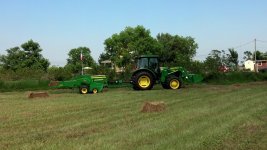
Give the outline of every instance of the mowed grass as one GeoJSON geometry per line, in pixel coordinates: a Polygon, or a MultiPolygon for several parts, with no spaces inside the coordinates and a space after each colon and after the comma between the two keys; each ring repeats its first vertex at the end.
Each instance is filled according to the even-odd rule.
{"type": "Polygon", "coordinates": [[[0,149],[106,149],[110,150],[145,149],[218,149],[267,149],[267,82],[254,83],[235,85],[206,85],[188,86],[179,90],[164,90],[158,86],[150,91],[134,91],[130,88],[110,89],[102,93],[96,94],[81,95],[72,91],[68,92],[63,92],[49,91],[50,97],[48,98],[28,99],[25,92],[0,93],[0,149]],[[164,112],[148,113],[140,113],[143,103],[147,101],[164,101],[167,107],[164,112]]]}

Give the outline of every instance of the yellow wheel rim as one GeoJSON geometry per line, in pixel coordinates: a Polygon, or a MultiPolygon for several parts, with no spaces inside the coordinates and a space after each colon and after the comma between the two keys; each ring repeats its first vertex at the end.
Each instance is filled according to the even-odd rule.
{"type": "Polygon", "coordinates": [[[144,75],[145,76],[141,76],[138,80],[138,83],[140,87],[145,88],[149,87],[149,86],[151,82],[149,77],[144,75]]]}
{"type": "Polygon", "coordinates": [[[92,91],[94,94],[97,93],[97,89],[93,89],[93,91],[92,91]]]}
{"type": "Polygon", "coordinates": [[[82,88],[81,91],[82,94],[86,94],[88,92],[87,88],[82,88]]]}
{"type": "Polygon", "coordinates": [[[170,81],[170,85],[171,89],[178,89],[180,84],[180,83],[177,79],[173,79],[170,81]]]}

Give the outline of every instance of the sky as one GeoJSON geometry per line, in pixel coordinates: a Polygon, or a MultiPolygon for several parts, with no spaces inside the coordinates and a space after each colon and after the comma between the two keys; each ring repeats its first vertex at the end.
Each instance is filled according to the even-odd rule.
{"type": "Polygon", "coordinates": [[[198,60],[204,60],[213,49],[226,50],[229,48],[235,48],[241,56],[244,51],[254,51],[254,44],[253,40],[257,38],[257,49],[263,52],[267,51],[267,0],[0,0],[0,54],[6,54],[6,50],[15,46],[19,46],[31,39],[36,42],[38,42],[43,50],[42,55],[50,61],[51,65],[60,66],[65,66],[69,50],[82,46],[90,47],[92,57],[97,61],[99,56],[104,50],[104,41],[114,34],[122,31],[127,27],[134,27],[141,25],[150,30],[152,36],[155,37],[159,33],[169,33],[173,35],[185,36],[190,36],[194,38],[199,47],[195,59],[198,60]]]}

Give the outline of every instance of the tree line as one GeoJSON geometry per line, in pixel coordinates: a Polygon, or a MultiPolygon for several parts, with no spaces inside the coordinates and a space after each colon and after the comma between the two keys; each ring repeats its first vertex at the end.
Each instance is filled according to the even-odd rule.
{"type": "MultiPolygon", "coordinates": [[[[125,72],[121,74],[123,77],[127,78],[133,68],[134,61],[137,56],[151,54],[160,56],[161,66],[182,66],[191,72],[198,73],[217,72],[219,66],[230,66],[237,71],[239,62],[238,59],[238,53],[233,49],[228,49],[228,51],[222,50],[212,50],[204,61],[198,61],[193,59],[196,54],[196,52],[198,45],[195,41],[195,39],[189,36],[185,37],[177,35],[172,35],[168,33],[159,33],[154,39],[151,35],[151,31],[141,26],[137,26],[135,27],[127,27],[119,33],[116,33],[104,41],[104,52],[99,56],[98,63],[92,58],[90,48],[86,47],[80,47],[72,49],[68,52],[67,64],[63,67],[50,66],[50,61],[41,55],[42,49],[38,43],[31,40],[28,41],[19,46],[14,47],[6,50],[7,54],[5,55],[0,55],[0,73],[2,78],[13,80],[17,80],[24,77],[29,77],[42,78],[52,80],[63,80],[71,78],[73,75],[80,74],[81,72],[82,65],[91,67],[90,74],[104,74],[108,75],[112,78],[116,77],[114,70],[100,64],[102,61],[109,60],[116,66],[124,68],[125,72]],[[80,59],[81,51],[83,58],[82,62],[80,59]]],[[[248,51],[244,52],[244,60],[252,59],[254,54],[248,51]]],[[[256,52],[257,59],[267,59],[265,53],[256,52]]]]}

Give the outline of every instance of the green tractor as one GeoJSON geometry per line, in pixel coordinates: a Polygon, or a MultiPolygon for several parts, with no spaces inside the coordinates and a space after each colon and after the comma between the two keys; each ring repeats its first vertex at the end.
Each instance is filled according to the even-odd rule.
{"type": "Polygon", "coordinates": [[[159,64],[159,56],[155,55],[143,55],[139,57],[138,56],[137,61],[136,69],[133,73],[131,78],[131,82],[134,90],[149,90],[153,88],[154,84],[158,82],[161,83],[162,87],[166,89],[179,89],[182,85],[185,82],[192,83],[196,83],[200,82],[203,79],[201,75],[194,74],[190,74],[182,67],[170,67],[172,68],[164,67],[160,67],[159,64]]]}

